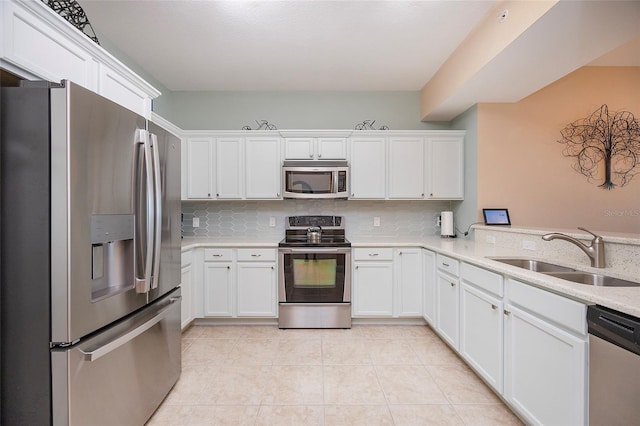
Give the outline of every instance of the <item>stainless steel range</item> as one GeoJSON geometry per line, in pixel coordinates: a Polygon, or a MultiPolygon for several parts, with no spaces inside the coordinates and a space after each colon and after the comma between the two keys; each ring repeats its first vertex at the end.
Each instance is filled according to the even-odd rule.
{"type": "Polygon", "coordinates": [[[340,216],[291,216],[286,218],[287,226],[284,239],[279,243],[279,328],[351,328],[351,244],[345,237],[344,219],[340,216]]]}

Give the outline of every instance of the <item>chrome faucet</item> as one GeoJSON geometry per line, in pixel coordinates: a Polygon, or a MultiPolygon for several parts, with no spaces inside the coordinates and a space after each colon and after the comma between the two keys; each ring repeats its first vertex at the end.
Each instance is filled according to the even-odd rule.
{"type": "Polygon", "coordinates": [[[577,239],[562,233],[549,233],[542,236],[542,240],[549,241],[556,239],[560,239],[565,240],[574,244],[584,251],[590,259],[591,265],[592,267],[601,268],[605,268],[605,247],[603,238],[584,228],[580,227],[577,228],[590,234],[594,237],[589,244],[586,244],[577,239]]]}

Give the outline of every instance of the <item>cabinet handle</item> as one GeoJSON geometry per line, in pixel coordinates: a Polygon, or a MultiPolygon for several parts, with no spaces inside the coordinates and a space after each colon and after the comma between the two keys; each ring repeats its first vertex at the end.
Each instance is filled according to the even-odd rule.
{"type": "Polygon", "coordinates": [[[433,193],[430,193],[430,196],[433,196],[433,193]]]}
{"type": "Polygon", "coordinates": [[[450,283],[451,287],[455,287],[455,283],[450,283]]]}
{"type": "Polygon", "coordinates": [[[447,267],[451,266],[450,265],[446,263],[442,263],[443,266],[447,267]]]}
{"type": "Polygon", "coordinates": [[[399,253],[400,256],[403,254],[401,250],[399,253]]]}
{"type": "Polygon", "coordinates": [[[497,308],[497,306],[493,304],[492,303],[491,308],[492,310],[496,310],[497,308]]]}
{"type": "Polygon", "coordinates": [[[322,156],[322,154],[320,153],[318,153],[318,158],[321,158],[322,156]]]}
{"type": "Polygon", "coordinates": [[[369,257],[370,256],[374,257],[379,255],[379,253],[369,253],[369,257]]]}
{"type": "Polygon", "coordinates": [[[230,266],[227,266],[227,269],[230,270],[230,266]]]}
{"type": "Polygon", "coordinates": [[[276,268],[273,266],[271,266],[272,271],[274,269],[276,268]]]}
{"type": "Polygon", "coordinates": [[[511,311],[509,311],[505,309],[504,312],[505,315],[508,316],[511,314],[511,311]]]}
{"type": "Polygon", "coordinates": [[[208,193],[207,196],[210,197],[211,197],[211,193],[208,193]]]}
{"type": "Polygon", "coordinates": [[[211,256],[216,257],[221,257],[224,255],[220,254],[214,254],[211,256]]]}
{"type": "Polygon", "coordinates": [[[219,197],[219,193],[216,193],[216,197],[219,197]]]}
{"type": "Polygon", "coordinates": [[[360,267],[357,265],[356,264],[355,269],[358,269],[360,267]]]}
{"type": "Polygon", "coordinates": [[[280,194],[278,193],[275,195],[278,197],[280,197],[280,194]]]}
{"type": "Polygon", "coordinates": [[[261,257],[261,254],[251,254],[252,257],[261,257]]]}

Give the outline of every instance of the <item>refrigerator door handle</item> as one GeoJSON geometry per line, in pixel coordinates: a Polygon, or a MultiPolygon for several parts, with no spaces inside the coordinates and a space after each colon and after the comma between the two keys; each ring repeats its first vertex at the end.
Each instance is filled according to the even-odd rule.
{"type": "MultiPolygon", "coordinates": [[[[146,203],[145,221],[142,225],[146,227],[146,239],[144,242],[146,249],[143,256],[136,256],[136,258],[142,260],[144,257],[143,274],[144,275],[140,276],[138,267],[136,265],[136,293],[147,293],[151,286],[153,259],[154,212],[155,208],[154,199],[154,191],[152,171],[152,162],[151,145],[149,141],[149,135],[147,131],[142,129],[138,129],[136,139],[136,144],[142,145],[142,156],[137,163],[137,172],[138,180],[136,193],[138,197],[145,197],[146,203]],[[145,186],[145,192],[143,195],[140,189],[144,181],[145,186]],[[145,170],[144,180],[141,177],[143,167],[145,170]]],[[[136,199],[136,215],[139,219],[142,213],[141,204],[142,200],[136,199]]],[[[143,250],[142,241],[136,241],[136,250],[143,250]]],[[[137,223],[141,224],[138,218],[137,223]]]]}
{"type": "Polygon", "coordinates": [[[78,349],[83,355],[85,361],[92,362],[97,360],[129,342],[145,332],[164,319],[168,314],[173,304],[180,301],[182,297],[180,296],[169,298],[169,303],[158,311],[158,313],[152,318],[141,325],[97,348],[90,351],[85,351],[81,349],[78,349]]]}
{"type": "Polygon", "coordinates": [[[153,268],[151,282],[151,289],[157,288],[159,283],[159,277],[160,255],[162,232],[162,190],[160,164],[160,155],[157,137],[158,136],[150,132],[150,139],[153,161],[153,169],[155,213],[154,224],[155,228],[153,262],[153,268]]]}

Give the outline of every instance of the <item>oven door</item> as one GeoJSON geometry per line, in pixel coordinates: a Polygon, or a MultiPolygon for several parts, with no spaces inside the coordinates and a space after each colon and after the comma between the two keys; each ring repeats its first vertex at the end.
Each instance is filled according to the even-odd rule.
{"type": "Polygon", "coordinates": [[[350,302],[351,290],[351,248],[314,248],[306,247],[304,248],[279,248],[280,261],[279,276],[279,303],[341,303],[350,302]]]}

